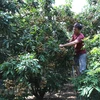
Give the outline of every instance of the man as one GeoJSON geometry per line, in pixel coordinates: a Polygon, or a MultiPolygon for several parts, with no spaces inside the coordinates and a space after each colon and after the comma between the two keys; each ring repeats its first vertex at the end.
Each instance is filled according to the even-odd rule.
{"type": "Polygon", "coordinates": [[[76,64],[78,68],[76,69],[78,69],[77,73],[78,75],[83,73],[86,68],[86,54],[87,56],[86,51],[87,50],[83,49],[84,44],[82,40],[84,39],[84,35],[81,33],[82,25],[79,23],[75,23],[73,28],[74,34],[73,33],[72,38],[70,42],[65,44],[60,44],[59,47],[62,48],[66,46],[74,46],[75,51],[75,55],[74,59],[75,63],[76,64]]]}

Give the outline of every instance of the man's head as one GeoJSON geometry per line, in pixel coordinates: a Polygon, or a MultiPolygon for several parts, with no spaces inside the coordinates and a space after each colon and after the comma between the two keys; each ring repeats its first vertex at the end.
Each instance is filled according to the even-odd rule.
{"type": "Polygon", "coordinates": [[[83,28],[82,24],[78,23],[75,23],[73,28],[74,32],[75,33],[79,33],[82,28],[83,28]]]}

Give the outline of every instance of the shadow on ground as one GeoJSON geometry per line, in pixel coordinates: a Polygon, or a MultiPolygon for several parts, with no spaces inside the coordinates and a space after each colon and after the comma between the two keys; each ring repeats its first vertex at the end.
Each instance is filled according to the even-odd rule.
{"type": "MultiPolygon", "coordinates": [[[[50,93],[46,93],[45,97],[44,95],[44,100],[77,100],[76,93],[75,89],[74,91],[74,86],[71,84],[65,84],[61,90],[56,93],[54,92],[50,93]]],[[[35,100],[34,96],[30,96],[30,98],[29,96],[27,100],[35,100]]]]}

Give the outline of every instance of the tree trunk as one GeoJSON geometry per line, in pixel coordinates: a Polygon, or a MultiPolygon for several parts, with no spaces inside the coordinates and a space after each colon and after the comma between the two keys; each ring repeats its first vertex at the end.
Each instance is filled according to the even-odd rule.
{"type": "Polygon", "coordinates": [[[45,94],[46,93],[36,93],[38,94],[34,94],[34,95],[36,99],[34,100],[43,100],[43,98],[45,94]]]}
{"type": "Polygon", "coordinates": [[[36,97],[36,99],[34,100],[43,100],[43,97],[36,97]]]}
{"type": "Polygon", "coordinates": [[[44,94],[45,96],[45,91],[41,90],[40,90],[37,88],[33,88],[33,85],[31,83],[32,93],[35,97],[35,100],[43,100],[44,94]]]}

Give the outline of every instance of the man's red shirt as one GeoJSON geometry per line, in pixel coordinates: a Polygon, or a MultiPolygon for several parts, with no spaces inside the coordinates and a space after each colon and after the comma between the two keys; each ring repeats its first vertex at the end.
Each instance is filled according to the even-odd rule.
{"type": "Polygon", "coordinates": [[[83,49],[84,43],[82,40],[84,39],[84,35],[82,33],[78,34],[78,35],[74,33],[72,37],[72,40],[70,41],[73,41],[77,39],[77,40],[80,42],[74,45],[76,55],[83,54],[87,52],[85,51],[87,50],[83,49]]]}

